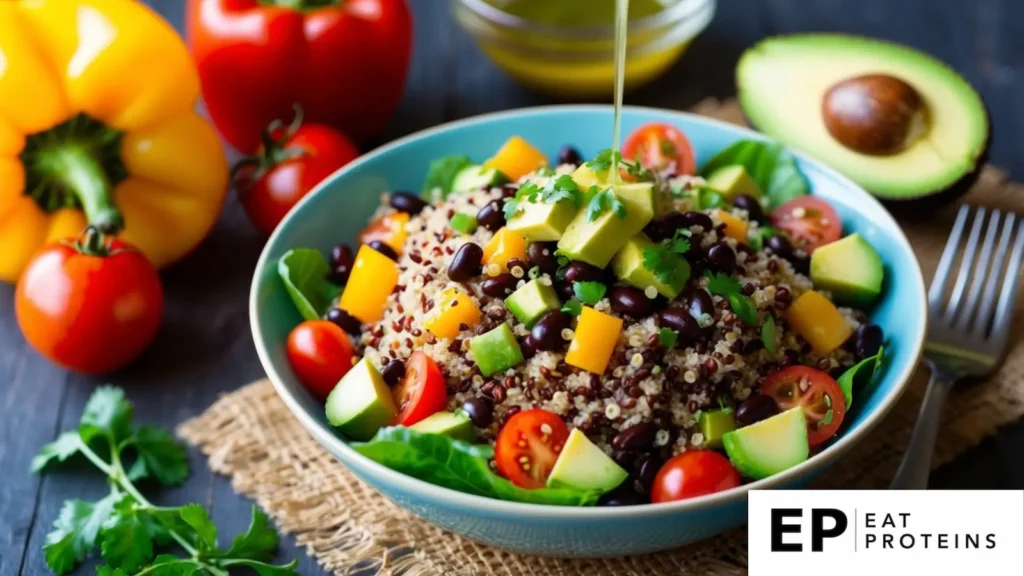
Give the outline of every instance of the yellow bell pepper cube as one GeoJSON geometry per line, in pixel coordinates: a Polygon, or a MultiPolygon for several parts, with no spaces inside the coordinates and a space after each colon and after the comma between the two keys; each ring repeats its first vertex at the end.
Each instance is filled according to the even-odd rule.
{"type": "Polygon", "coordinates": [[[513,136],[503,145],[493,157],[483,163],[485,167],[494,168],[501,172],[511,180],[514,181],[548,164],[547,157],[520,136],[513,136]]]}
{"type": "Polygon", "coordinates": [[[394,261],[364,244],[358,252],[348,281],[340,299],[339,307],[364,323],[373,323],[379,321],[384,315],[387,299],[398,282],[399,274],[398,266],[394,261]]]}
{"type": "Polygon", "coordinates": [[[565,360],[568,364],[598,375],[603,374],[612,356],[622,330],[623,320],[619,318],[600,312],[590,307],[583,307],[565,360]]]}
{"type": "Polygon", "coordinates": [[[443,291],[432,314],[424,321],[424,325],[431,333],[440,338],[454,339],[460,331],[459,324],[464,324],[469,327],[473,327],[479,324],[482,314],[475,302],[466,294],[454,288],[448,288],[443,291]]]}
{"type": "Polygon", "coordinates": [[[725,235],[731,237],[744,244],[748,242],[747,236],[748,230],[748,222],[741,219],[724,210],[718,210],[717,215],[718,219],[726,225],[725,231],[725,235]]]}
{"type": "Polygon", "coordinates": [[[813,291],[808,291],[803,294],[786,310],[785,319],[795,332],[804,338],[812,347],[813,352],[818,355],[827,355],[839,347],[853,334],[854,330],[832,302],[820,293],[813,291]]]}
{"type": "Polygon", "coordinates": [[[496,263],[503,271],[507,271],[507,264],[510,259],[516,258],[524,262],[527,262],[527,242],[523,237],[505,228],[501,228],[486,244],[483,251],[483,260],[486,267],[496,263]]]}

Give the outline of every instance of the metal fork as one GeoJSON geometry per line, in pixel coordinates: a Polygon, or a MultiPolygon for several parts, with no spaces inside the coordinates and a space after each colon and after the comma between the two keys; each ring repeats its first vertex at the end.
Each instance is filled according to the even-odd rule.
{"type": "Polygon", "coordinates": [[[983,378],[995,372],[1006,354],[1020,281],[1020,272],[1024,250],[1024,217],[981,207],[975,209],[966,246],[962,240],[973,208],[965,204],[960,208],[928,293],[929,328],[923,356],[931,371],[931,377],[907,451],[891,485],[893,489],[927,489],[932,456],[941,418],[942,407],[954,383],[967,378],[983,378]],[[951,273],[962,245],[964,249],[957,276],[950,287],[951,273]]]}

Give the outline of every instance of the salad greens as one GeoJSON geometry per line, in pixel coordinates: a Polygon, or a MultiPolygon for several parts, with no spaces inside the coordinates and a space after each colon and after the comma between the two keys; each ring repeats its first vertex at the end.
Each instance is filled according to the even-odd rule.
{"type": "Polygon", "coordinates": [[[778,143],[753,140],[742,140],[722,150],[708,161],[700,170],[700,174],[706,177],[718,169],[730,165],[742,165],[768,199],[772,209],[788,201],[809,193],[808,186],[796,164],[795,157],[778,143]]]}
{"type": "Polygon", "coordinates": [[[323,255],[317,250],[309,248],[296,248],[285,253],[278,262],[278,272],[284,283],[287,291],[299,312],[305,320],[314,320],[323,318],[332,302],[341,292],[342,288],[326,280],[330,269],[323,255]]]}
{"type": "Polygon", "coordinates": [[[453,155],[439,158],[431,162],[428,168],[425,180],[421,190],[423,195],[428,195],[435,189],[440,189],[444,192],[445,196],[451,191],[457,174],[465,167],[472,165],[472,161],[467,155],[453,155]]]}
{"type": "Polygon", "coordinates": [[[884,359],[884,346],[882,346],[874,356],[867,357],[845,371],[837,381],[843,393],[847,412],[851,408],[853,400],[853,391],[855,387],[862,389],[873,381],[874,375],[879,372],[882,363],[884,359]]]}
{"type": "Polygon", "coordinates": [[[725,297],[734,313],[747,325],[754,326],[759,324],[756,306],[750,298],[742,293],[742,288],[738,280],[722,273],[713,273],[709,271],[704,274],[708,280],[707,289],[711,294],[725,297]]]}
{"type": "Polygon", "coordinates": [[[518,502],[568,506],[593,506],[601,495],[601,491],[581,491],[557,488],[525,489],[516,486],[493,471],[488,462],[494,455],[493,449],[485,445],[474,445],[442,435],[416,432],[404,427],[388,427],[380,430],[371,441],[350,445],[359,453],[391,469],[436,485],[471,494],[518,502]]]}
{"type": "Polygon", "coordinates": [[[108,476],[110,492],[95,503],[76,499],[66,501],[43,546],[46,564],[57,574],[68,574],[98,547],[105,564],[96,568],[99,576],[162,576],[204,574],[227,576],[234,568],[247,568],[263,576],[297,576],[295,560],[285,565],[269,564],[278,546],[278,536],[262,512],[253,506],[251,523],[246,533],[236,536],[227,550],[218,546],[216,529],[205,508],[196,503],[173,507],[153,505],[136,487],[135,482],[150,480],[164,486],[178,485],[188,476],[189,470],[185,449],[164,428],[133,426],[133,408],[121,389],[101,386],[89,398],[77,429],[63,433],[53,442],[44,446],[32,462],[32,472],[40,472],[79,455],[108,476]],[[157,550],[175,544],[187,555],[156,554],[157,550]]]}

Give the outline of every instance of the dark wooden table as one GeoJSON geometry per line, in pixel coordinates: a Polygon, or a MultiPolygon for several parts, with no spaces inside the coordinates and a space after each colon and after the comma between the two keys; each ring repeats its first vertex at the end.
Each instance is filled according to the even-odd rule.
{"type": "MultiPolygon", "coordinates": [[[[627,103],[683,109],[708,96],[727,97],[733,93],[733,66],[742,49],[767,35],[803,31],[841,31],[898,40],[936,55],[964,74],[981,92],[990,108],[995,129],[991,160],[1020,180],[1024,175],[1024,43],[1018,24],[1024,21],[1024,3],[1017,0],[857,0],[722,0],[714,23],[670,74],[627,98],[627,103]]],[[[109,379],[127,390],[140,420],[170,427],[201,412],[222,394],[262,376],[249,331],[247,303],[250,275],[262,245],[234,198],[230,199],[215,232],[193,256],[163,274],[168,300],[164,326],[154,346],[133,367],[109,379]]],[[[32,455],[60,431],[74,426],[92,389],[103,381],[69,374],[39,358],[25,343],[14,321],[11,286],[0,286],[0,549],[0,576],[47,573],[40,547],[65,498],[99,498],[105,489],[102,478],[85,473],[55,474],[40,478],[27,473],[32,455]]],[[[500,109],[542,104],[548,101],[518,87],[487,62],[451,19],[444,0],[411,0],[417,27],[414,58],[404,101],[386,136],[390,138],[455,119],[500,109]]],[[[934,488],[1024,488],[1024,422],[1016,423],[932,475],[934,488]]],[[[214,521],[225,535],[245,529],[251,503],[233,493],[226,479],[211,474],[199,453],[191,452],[192,476],[183,487],[163,493],[162,501],[178,503],[196,501],[210,507],[214,521]]],[[[181,30],[184,0],[146,0],[181,30]]],[[[299,557],[301,574],[321,574],[315,563],[286,538],[280,557],[299,557]]]]}

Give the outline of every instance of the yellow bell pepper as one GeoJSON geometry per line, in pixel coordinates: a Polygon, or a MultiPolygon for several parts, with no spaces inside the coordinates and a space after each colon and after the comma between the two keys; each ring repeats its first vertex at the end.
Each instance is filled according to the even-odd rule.
{"type": "Polygon", "coordinates": [[[0,0],[0,247],[0,280],[14,283],[34,253],[45,241],[78,235],[88,223],[120,237],[143,251],[160,268],[188,255],[211,230],[227,192],[228,170],[224,152],[212,127],[192,110],[199,95],[198,75],[185,45],[173,28],[142,3],[129,0],[0,0]]]}
{"type": "Polygon", "coordinates": [[[487,243],[483,250],[483,263],[488,267],[494,263],[503,271],[507,271],[507,262],[514,258],[527,262],[527,242],[523,237],[505,228],[500,228],[487,243]]]}
{"type": "Polygon", "coordinates": [[[747,243],[748,223],[740,218],[735,216],[728,212],[722,210],[718,210],[716,215],[720,221],[726,225],[725,231],[725,235],[733,238],[742,243],[747,243]]]}
{"type": "Polygon", "coordinates": [[[548,164],[547,158],[542,152],[535,148],[520,136],[512,136],[498,151],[493,157],[484,162],[483,166],[496,169],[501,172],[511,180],[514,181],[548,164]]]}
{"type": "Polygon", "coordinates": [[[467,295],[453,288],[448,288],[443,291],[437,303],[437,308],[424,322],[424,326],[437,337],[451,339],[455,338],[460,331],[459,324],[464,324],[469,327],[473,327],[479,324],[482,314],[475,302],[467,295]]]}
{"type": "Polygon", "coordinates": [[[794,301],[785,313],[785,319],[795,332],[804,338],[811,346],[814,353],[818,355],[827,355],[839,347],[853,334],[854,330],[832,302],[816,291],[807,291],[794,301]]]}
{"type": "Polygon", "coordinates": [[[598,375],[603,374],[611,358],[622,331],[623,320],[588,307],[584,306],[576,327],[574,335],[565,358],[566,363],[598,375]]]}
{"type": "Polygon", "coordinates": [[[399,272],[397,264],[389,258],[366,245],[362,245],[357,254],[350,275],[339,302],[339,307],[364,323],[373,323],[379,321],[385,313],[387,299],[398,282],[399,272]]]}

